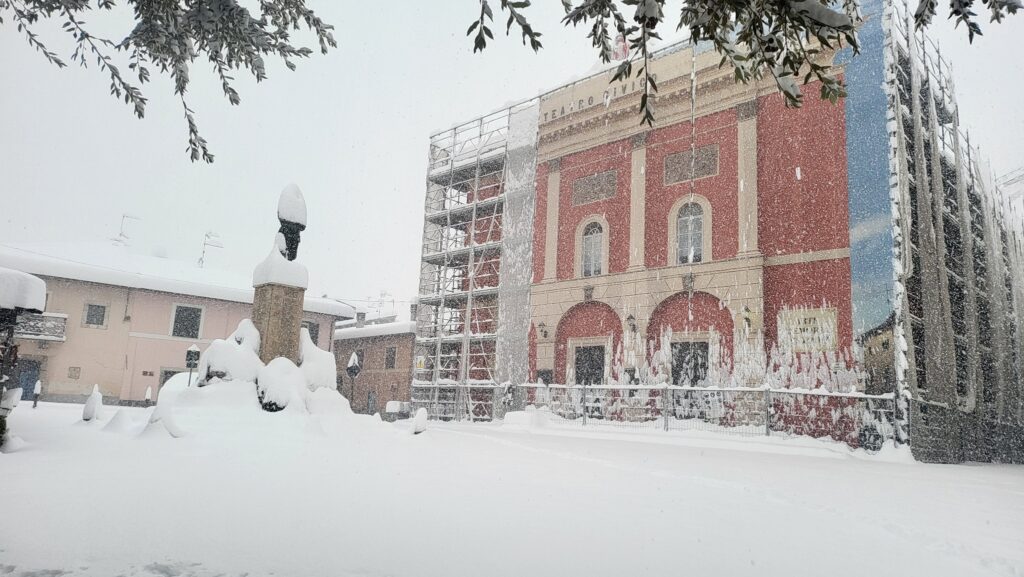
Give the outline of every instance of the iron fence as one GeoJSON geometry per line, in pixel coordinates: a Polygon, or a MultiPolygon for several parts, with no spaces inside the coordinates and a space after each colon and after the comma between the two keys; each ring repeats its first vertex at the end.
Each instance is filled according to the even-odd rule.
{"type": "Polygon", "coordinates": [[[892,394],[876,395],[793,389],[688,387],[659,385],[559,385],[529,384],[507,387],[486,384],[435,384],[413,384],[412,411],[425,407],[431,419],[450,421],[489,421],[502,418],[505,410],[519,410],[528,405],[547,408],[553,414],[548,426],[664,431],[701,431],[748,437],[780,435],[826,438],[872,452],[879,450],[885,442],[895,438],[895,402],[892,394]]]}
{"type": "Polygon", "coordinates": [[[694,430],[744,436],[796,435],[833,439],[855,448],[878,451],[884,442],[895,437],[893,395],[873,395],[819,391],[758,388],[712,388],[671,386],[561,385],[523,385],[522,404],[547,407],[556,418],[553,424],[567,426],[591,426],[645,430],[694,430]]]}

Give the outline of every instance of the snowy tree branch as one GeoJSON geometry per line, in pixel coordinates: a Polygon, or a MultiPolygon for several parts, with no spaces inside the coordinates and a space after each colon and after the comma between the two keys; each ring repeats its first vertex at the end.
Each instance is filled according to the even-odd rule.
{"type": "Polygon", "coordinates": [[[123,0],[122,4],[133,8],[135,25],[120,43],[91,35],[82,15],[91,9],[112,10],[118,3],[113,0],[0,0],[0,24],[5,24],[5,15],[10,14],[19,32],[24,34],[28,43],[54,65],[64,67],[65,63],[36,36],[31,26],[42,19],[59,18],[76,43],[71,59],[85,67],[94,56],[98,67],[109,75],[111,94],[133,106],[136,116],[143,118],[147,101],[140,89],[124,79],[113,53],[125,53],[125,59],[141,85],[150,79],[150,64],[174,81],[174,92],[182,100],[188,132],[188,151],[192,161],[213,162],[205,139],[200,135],[194,113],[185,98],[190,79],[190,67],[197,57],[205,55],[221,82],[222,89],[231,104],[239,104],[240,96],[233,86],[232,70],[245,69],[260,82],[267,77],[265,57],[279,57],[290,70],[296,69],[295,60],[312,55],[312,49],[291,44],[290,32],[304,28],[315,34],[322,54],[337,46],[331,25],[325,23],[301,0],[259,0],[259,17],[255,17],[237,0],[123,0]]]}
{"type": "MultiPolygon", "coordinates": [[[[837,50],[845,45],[859,52],[855,29],[861,20],[858,0],[683,0],[677,28],[687,28],[694,42],[710,42],[722,57],[721,65],[728,64],[734,69],[736,81],[746,83],[770,74],[790,106],[800,106],[802,101],[801,85],[813,80],[821,82],[821,97],[835,102],[846,94],[844,85],[822,61],[822,50],[837,50]]],[[[637,76],[642,73],[646,82],[641,105],[642,122],[653,123],[651,104],[657,88],[647,69],[650,40],[658,38],[658,29],[663,23],[664,0],[562,0],[566,15],[561,21],[565,26],[592,23],[587,36],[602,62],[611,62],[613,58],[613,31],[627,39],[629,50],[613,77],[613,82],[631,76],[634,62],[644,60],[637,76]],[[621,13],[619,5],[635,8],[633,23],[628,23],[621,13]]],[[[967,25],[969,38],[981,33],[972,10],[975,0],[950,0],[950,16],[967,25]]],[[[492,35],[486,23],[494,17],[486,0],[482,0],[480,16],[466,34],[477,32],[473,51],[483,50],[492,35]]],[[[998,22],[1022,7],[1021,0],[978,0],[991,12],[991,21],[998,22]]],[[[935,13],[937,0],[920,0],[915,17],[919,26],[927,26],[935,13]]],[[[529,6],[527,2],[513,3],[502,0],[502,10],[508,9],[525,34],[535,34],[521,13],[512,11],[529,6]]]]}

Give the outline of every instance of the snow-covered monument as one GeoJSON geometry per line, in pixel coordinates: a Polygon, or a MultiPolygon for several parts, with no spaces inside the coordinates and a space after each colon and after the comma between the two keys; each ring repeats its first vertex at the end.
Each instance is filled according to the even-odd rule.
{"type": "Polygon", "coordinates": [[[710,45],[671,44],[655,53],[651,68],[658,81],[655,127],[638,124],[640,79],[609,84],[614,69],[606,68],[533,99],[436,133],[430,140],[412,401],[438,417],[493,418],[503,383],[611,384],[661,381],[684,386],[762,386],[896,395],[900,422],[909,424],[916,456],[932,461],[1024,460],[1024,392],[1022,388],[1024,280],[1021,215],[1013,213],[960,124],[951,73],[934,44],[913,26],[913,14],[898,0],[863,2],[859,56],[847,48],[819,56],[843,74],[849,95],[835,104],[821,99],[816,84],[805,86],[803,108],[787,108],[772,79],[737,85],[710,45]]]}
{"type": "Polygon", "coordinates": [[[252,320],[243,319],[235,331],[225,339],[214,340],[202,354],[198,374],[198,386],[203,387],[225,381],[255,383],[254,393],[265,411],[275,412],[292,407],[309,408],[311,393],[326,394],[339,404],[345,404],[336,388],[337,375],[335,360],[331,353],[316,346],[307,328],[302,326],[303,298],[308,282],[308,271],[297,259],[300,233],[306,227],[306,206],[301,192],[296,185],[290,184],[282,191],[278,206],[279,228],[269,255],[253,269],[253,283],[255,291],[252,320]]]}

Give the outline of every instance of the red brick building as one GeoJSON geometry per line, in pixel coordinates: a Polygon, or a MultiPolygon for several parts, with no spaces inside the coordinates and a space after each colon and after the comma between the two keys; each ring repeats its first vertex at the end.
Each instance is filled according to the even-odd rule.
{"type": "Polygon", "coordinates": [[[390,401],[409,402],[415,335],[415,323],[407,320],[400,320],[394,317],[366,320],[365,313],[357,313],[357,319],[340,323],[334,333],[334,352],[338,369],[339,391],[349,399],[353,412],[365,414],[383,413],[390,401]],[[355,379],[351,378],[346,371],[353,353],[358,360],[360,371],[355,379]]]}
{"type": "Polygon", "coordinates": [[[1022,444],[987,440],[1024,438],[1024,290],[1021,222],[960,126],[948,67],[928,40],[912,31],[913,19],[902,3],[866,1],[857,58],[849,48],[818,57],[844,79],[848,95],[834,103],[820,99],[818,83],[805,84],[802,108],[788,108],[771,77],[739,85],[710,46],[672,45],[654,53],[648,66],[658,83],[653,127],[638,123],[642,80],[612,81],[613,68],[431,136],[412,398],[440,418],[492,415],[495,387],[538,380],[569,384],[761,385],[884,393],[907,390],[917,452],[929,460],[1020,459],[1022,444]]]}

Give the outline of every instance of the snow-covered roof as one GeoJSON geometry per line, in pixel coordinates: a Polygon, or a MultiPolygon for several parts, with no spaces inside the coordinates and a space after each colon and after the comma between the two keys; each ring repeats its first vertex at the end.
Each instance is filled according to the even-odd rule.
{"type": "MultiPolygon", "coordinates": [[[[252,281],[246,276],[229,271],[200,267],[193,263],[135,253],[126,247],[103,243],[78,242],[74,243],[62,243],[0,244],[0,266],[39,275],[142,289],[243,303],[253,303],[252,281]]],[[[307,296],[304,303],[304,311],[350,318],[355,316],[353,306],[333,300],[307,296]]]]}
{"type": "Polygon", "coordinates": [[[396,322],[367,325],[360,327],[351,327],[336,329],[334,333],[334,340],[343,340],[401,334],[414,333],[416,329],[416,323],[411,321],[398,321],[396,322]]]}
{"type": "Polygon", "coordinates": [[[46,296],[46,286],[43,280],[19,270],[0,267],[0,308],[7,309],[24,309],[32,311],[41,311],[45,308],[46,296]]]}

